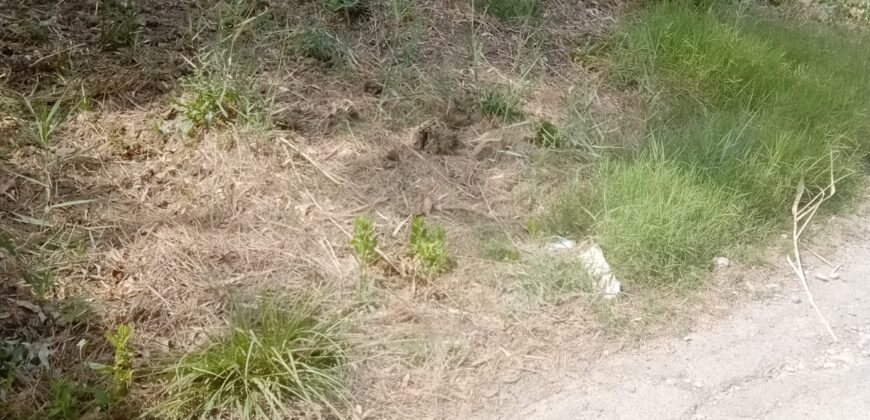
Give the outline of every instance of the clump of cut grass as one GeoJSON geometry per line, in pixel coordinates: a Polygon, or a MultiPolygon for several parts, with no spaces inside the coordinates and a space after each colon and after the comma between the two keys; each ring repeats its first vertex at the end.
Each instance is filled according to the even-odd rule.
{"type": "Polygon", "coordinates": [[[449,269],[450,261],[446,246],[444,229],[439,226],[428,226],[424,218],[415,216],[412,221],[411,226],[410,246],[413,255],[427,276],[436,277],[444,273],[449,269]]]}
{"type": "Polygon", "coordinates": [[[347,386],[344,381],[345,353],[344,346],[338,337],[340,322],[319,320],[315,315],[313,306],[308,302],[282,303],[266,300],[255,309],[241,310],[237,312],[227,335],[212,338],[205,348],[188,354],[165,370],[171,379],[156,412],[161,418],[174,419],[231,417],[249,419],[288,418],[317,413],[337,416],[341,414],[339,406],[344,400],[347,386]]]}
{"type": "Polygon", "coordinates": [[[137,18],[138,10],[133,0],[100,0],[100,37],[101,43],[104,49],[111,51],[133,46],[136,42],[138,27],[137,18]]]}
{"type": "Polygon", "coordinates": [[[378,240],[374,231],[373,223],[371,217],[359,216],[353,220],[353,232],[350,244],[354,254],[360,266],[364,267],[375,262],[378,258],[376,251],[378,244],[378,240]]]}
{"type": "Polygon", "coordinates": [[[539,6],[539,0],[481,0],[475,3],[487,13],[496,17],[504,21],[512,21],[528,19],[532,17],[537,13],[539,6]]]}
{"type": "Polygon", "coordinates": [[[521,100],[517,93],[507,89],[501,88],[484,88],[479,92],[477,100],[477,109],[482,115],[490,117],[497,118],[503,122],[513,122],[522,118],[523,114],[521,100]]]}
{"type": "Polygon", "coordinates": [[[343,45],[337,35],[326,29],[318,26],[310,26],[301,29],[295,33],[293,37],[296,51],[301,56],[311,58],[330,65],[338,65],[344,60],[345,52],[343,45]]]}

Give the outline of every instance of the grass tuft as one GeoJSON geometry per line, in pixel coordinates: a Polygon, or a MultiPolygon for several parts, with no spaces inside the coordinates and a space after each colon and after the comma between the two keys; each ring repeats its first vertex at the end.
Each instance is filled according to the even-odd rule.
{"type": "Polygon", "coordinates": [[[133,0],[100,0],[100,38],[102,46],[105,50],[112,51],[132,46],[135,44],[139,27],[137,21],[138,10],[133,0]]]}
{"type": "Polygon", "coordinates": [[[160,418],[174,419],[230,417],[248,419],[289,418],[319,412],[340,415],[338,403],[344,400],[346,389],[343,376],[345,354],[343,346],[337,337],[340,323],[335,321],[321,321],[316,318],[311,304],[298,302],[290,305],[267,300],[261,303],[258,308],[238,312],[227,335],[213,338],[205,348],[188,354],[165,371],[171,376],[164,399],[157,408],[160,418]]]}
{"type": "Polygon", "coordinates": [[[490,117],[497,118],[503,122],[513,122],[522,118],[523,114],[521,100],[517,94],[511,90],[500,88],[485,88],[479,92],[477,100],[477,109],[482,115],[490,117]]]}
{"type": "Polygon", "coordinates": [[[593,181],[601,191],[594,204],[601,213],[595,227],[602,246],[612,266],[617,268],[618,274],[630,280],[646,280],[670,282],[690,281],[695,279],[694,269],[706,266],[717,253],[739,239],[743,223],[741,203],[734,195],[722,187],[701,181],[701,174],[696,170],[654,156],[644,157],[630,163],[616,163],[603,167],[593,181]]]}
{"type": "Polygon", "coordinates": [[[536,123],[535,131],[535,135],[532,142],[539,147],[548,148],[559,148],[562,142],[559,128],[551,122],[547,120],[542,120],[536,123]]]}
{"type": "Polygon", "coordinates": [[[250,123],[258,120],[256,102],[250,93],[250,79],[233,62],[232,55],[227,51],[218,48],[203,56],[193,74],[183,79],[181,83],[183,91],[182,97],[175,102],[175,106],[191,126],[191,130],[196,129],[205,129],[220,125],[226,125],[234,123],[250,123]]]}
{"type": "Polygon", "coordinates": [[[343,62],[345,55],[344,47],[337,35],[326,29],[318,26],[311,26],[299,30],[294,36],[295,49],[300,56],[311,58],[330,65],[337,65],[343,62]]]}
{"type": "Polygon", "coordinates": [[[481,0],[476,3],[484,11],[504,21],[512,21],[528,19],[532,17],[537,13],[539,6],[539,0],[481,0]]]}

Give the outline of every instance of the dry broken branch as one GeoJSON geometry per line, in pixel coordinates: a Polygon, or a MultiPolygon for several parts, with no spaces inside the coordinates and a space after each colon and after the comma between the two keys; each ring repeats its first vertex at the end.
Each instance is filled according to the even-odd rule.
{"type": "Polygon", "coordinates": [[[792,208],[793,220],[793,230],[792,239],[794,256],[787,256],[787,260],[798,277],[805,292],[809,303],[812,307],[834,342],[838,341],[837,337],[818,307],[810,290],[808,285],[801,258],[799,242],[801,236],[804,230],[808,225],[822,203],[831,198],[836,193],[835,180],[833,174],[833,160],[832,158],[830,184],[814,196],[805,205],[801,206],[801,200],[804,195],[805,189],[804,180],[800,181],[796,189],[796,193],[792,208]]]}

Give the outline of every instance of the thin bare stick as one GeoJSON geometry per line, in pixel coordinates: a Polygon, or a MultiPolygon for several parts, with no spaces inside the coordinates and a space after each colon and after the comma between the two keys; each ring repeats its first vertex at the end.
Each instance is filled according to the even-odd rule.
{"type": "Polygon", "coordinates": [[[827,265],[835,271],[837,267],[825,258],[812,249],[805,245],[804,244],[804,248],[812,254],[821,261],[827,265]]]}
{"type": "Polygon", "coordinates": [[[792,206],[793,222],[793,244],[794,260],[791,256],[787,256],[787,261],[798,277],[807,297],[808,301],[812,307],[834,342],[839,342],[837,337],[818,307],[810,290],[803,267],[801,258],[799,241],[801,235],[823,202],[830,198],[836,191],[832,168],[831,181],[829,186],[825,188],[810,200],[805,206],[801,207],[800,202],[804,195],[805,185],[803,180],[800,181],[796,189],[796,195],[792,206]]]}

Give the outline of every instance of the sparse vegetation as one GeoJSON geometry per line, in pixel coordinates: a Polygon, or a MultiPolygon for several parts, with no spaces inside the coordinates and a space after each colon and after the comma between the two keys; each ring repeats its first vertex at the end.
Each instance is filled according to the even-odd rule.
{"type": "Polygon", "coordinates": [[[536,124],[535,135],[533,139],[534,144],[546,148],[558,148],[561,144],[561,136],[558,128],[551,122],[547,120],[541,120],[536,124]]]}
{"type": "Polygon", "coordinates": [[[195,129],[206,129],[220,124],[249,123],[257,120],[255,100],[249,96],[250,87],[246,74],[239,69],[233,63],[231,52],[220,49],[216,49],[202,57],[198,66],[191,75],[182,80],[183,95],[175,103],[176,109],[181,113],[189,127],[180,127],[185,134],[192,134],[195,129]]]}
{"type": "Polygon", "coordinates": [[[97,363],[92,363],[91,367],[106,376],[109,381],[109,397],[111,401],[118,401],[126,396],[128,390],[132,383],[133,377],[132,360],[133,354],[130,348],[130,341],[133,330],[128,324],[121,324],[116,327],[115,331],[106,335],[107,340],[114,350],[113,365],[105,365],[97,363]]]}
{"type": "Polygon", "coordinates": [[[513,122],[519,120],[523,115],[520,96],[514,91],[502,88],[484,88],[479,93],[477,100],[477,107],[480,113],[487,116],[496,118],[503,122],[513,122]]]}
{"type": "Polygon", "coordinates": [[[294,36],[297,53],[301,56],[311,58],[330,65],[338,65],[343,62],[344,54],[344,48],[340,40],[337,35],[322,27],[318,26],[311,26],[300,29],[294,36]]]}
{"type": "Polygon", "coordinates": [[[526,263],[518,276],[518,282],[523,291],[531,298],[533,304],[558,304],[574,297],[595,296],[594,282],[589,276],[583,264],[578,260],[555,257],[537,257],[526,263]]]}
{"type": "Polygon", "coordinates": [[[444,229],[439,226],[428,226],[424,218],[415,216],[412,221],[411,226],[410,245],[412,253],[416,260],[421,266],[426,276],[435,277],[449,270],[450,261],[446,246],[444,229]]]}
{"type": "Polygon", "coordinates": [[[320,1],[324,8],[332,12],[341,13],[350,13],[354,12],[357,8],[361,7],[361,0],[320,0],[320,1]]]}
{"type": "Polygon", "coordinates": [[[100,37],[103,48],[111,51],[127,47],[135,45],[138,27],[137,18],[137,7],[133,0],[100,0],[100,37]]]}
{"type": "Polygon", "coordinates": [[[489,14],[506,21],[511,21],[531,18],[537,13],[539,6],[539,0],[480,0],[476,3],[489,14]]]}
{"type": "Polygon", "coordinates": [[[312,305],[307,302],[280,303],[266,299],[255,309],[239,309],[227,335],[213,337],[204,349],[186,354],[176,363],[166,369],[170,382],[157,411],[161,418],[174,419],[198,418],[227,415],[247,419],[268,419],[299,415],[303,413],[340,414],[347,387],[344,381],[345,349],[338,336],[341,323],[336,321],[323,321],[316,318],[312,305]]]}
{"type": "Polygon", "coordinates": [[[521,258],[521,254],[515,245],[503,230],[494,228],[483,229],[480,235],[480,243],[479,248],[483,257],[496,261],[505,262],[516,261],[521,258]]]}
{"type": "Polygon", "coordinates": [[[364,267],[375,262],[378,257],[376,251],[378,244],[378,240],[374,231],[372,219],[364,216],[359,216],[354,219],[353,226],[353,234],[350,243],[354,254],[360,266],[364,267]]]}

